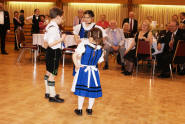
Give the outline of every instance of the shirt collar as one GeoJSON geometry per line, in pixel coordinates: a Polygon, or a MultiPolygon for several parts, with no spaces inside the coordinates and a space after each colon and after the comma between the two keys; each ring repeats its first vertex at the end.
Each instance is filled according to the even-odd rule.
{"type": "Polygon", "coordinates": [[[178,29],[174,32],[173,33],[175,36],[176,34],[178,30],[178,29]]]}
{"type": "Polygon", "coordinates": [[[110,28],[111,32],[113,31],[116,32],[117,31],[116,28],[115,29],[111,29],[110,28]]]}

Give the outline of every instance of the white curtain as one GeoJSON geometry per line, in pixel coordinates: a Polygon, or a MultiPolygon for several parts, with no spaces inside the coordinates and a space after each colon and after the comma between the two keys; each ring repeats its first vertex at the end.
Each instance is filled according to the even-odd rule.
{"type": "Polygon", "coordinates": [[[70,3],[67,4],[64,4],[63,8],[65,17],[65,26],[72,26],[73,24],[73,20],[76,15],[77,15],[77,11],[80,9],[86,10],[90,10],[94,11],[95,15],[95,20],[93,21],[97,22],[100,18],[100,15],[103,14],[105,14],[107,18],[107,21],[113,20],[112,19],[117,21],[118,22],[118,26],[121,27],[122,22],[123,18],[127,17],[128,13],[128,10],[127,5],[119,4],[105,4],[93,3],[87,4],[83,3],[79,4],[75,3],[76,4],[70,3]]]}

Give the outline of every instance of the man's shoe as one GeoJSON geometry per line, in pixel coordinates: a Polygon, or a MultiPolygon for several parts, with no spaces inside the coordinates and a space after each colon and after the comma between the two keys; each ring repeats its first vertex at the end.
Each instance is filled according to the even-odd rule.
{"type": "Polygon", "coordinates": [[[132,75],[132,72],[124,71],[123,74],[126,75],[132,75]]]}
{"type": "Polygon", "coordinates": [[[88,115],[92,115],[92,109],[86,109],[86,111],[88,115]]]}
{"type": "Polygon", "coordinates": [[[7,55],[9,54],[5,51],[0,52],[5,55],[7,55]]]}
{"type": "Polygon", "coordinates": [[[122,66],[121,67],[121,71],[125,71],[125,67],[123,63],[121,64],[122,66]]]}
{"type": "Polygon", "coordinates": [[[76,109],[74,111],[77,115],[82,116],[82,110],[76,109]]]}
{"type": "Polygon", "coordinates": [[[54,96],[56,97],[49,97],[49,102],[53,102],[62,103],[64,102],[64,99],[60,98],[59,95],[54,96]]]}
{"type": "Polygon", "coordinates": [[[162,78],[169,78],[170,76],[170,74],[168,73],[162,73],[157,77],[162,78]]]}
{"type": "Polygon", "coordinates": [[[45,94],[45,98],[49,98],[50,94],[46,93],[45,94]]]}

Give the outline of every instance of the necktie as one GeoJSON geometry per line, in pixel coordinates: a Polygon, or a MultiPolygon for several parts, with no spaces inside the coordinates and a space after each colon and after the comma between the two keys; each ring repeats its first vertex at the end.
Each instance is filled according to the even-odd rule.
{"type": "Polygon", "coordinates": [[[130,33],[132,30],[132,20],[131,18],[130,25],[130,33]]]}
{"type": "Polygon", "coordinates": [[[112,31],[113,43],[115,46],[118,46],[118,40],[116,36],[116,31],[112,31]]]}

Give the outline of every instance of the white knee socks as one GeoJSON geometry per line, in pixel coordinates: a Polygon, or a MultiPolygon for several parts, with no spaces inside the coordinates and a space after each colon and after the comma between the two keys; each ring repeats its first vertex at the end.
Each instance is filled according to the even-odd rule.
{"type": "Polygon", "coordinates": [[[45,93],[48,94],[49,94],[49,90],[48,81],[48,76],[46,74],[44,77],[45,87],[45,91],[46,89],[45,93]]]}
{"type": "MultiPolygon", "coordinates": [[[[79,96],[78,97],[78,109],[81,110],[82,109],[85,97],[79,96]]],[[[88,109],[92,109],[93,106],[95,101],[95,98],[89,98],[89,102],[88,109]]]]}
{"type": "Polygon", "coordinates": [[[78,97],[78,109],[81,110],[82,109],[85,97],[79,96],[78,97]]]}
{"type": "Polygon", "coordinates": [[[93,106],[95,101],[95,98],[89,98],[89,102],[88,109],[92,109],[93,106]]]}
{"type": "Polygon", "coordinates": [[[50,96],[51,97],[55,97],[56,96],[55,87],[56,86],[49,86],[50,96]]]}

